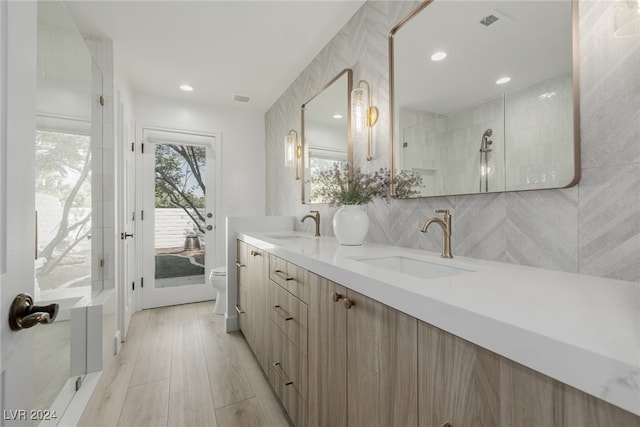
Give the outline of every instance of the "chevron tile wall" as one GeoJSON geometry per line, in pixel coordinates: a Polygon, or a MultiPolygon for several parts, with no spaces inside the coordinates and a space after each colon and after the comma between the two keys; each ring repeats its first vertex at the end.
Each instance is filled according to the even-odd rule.
{"type": "MultiPolygon", "coordinates": [[[[367,208],[371,223],[367,241],[440,252],[442,238],[436,233],[423,234],[418,231],[419,225],[439,207],[452,210],[454,224],[452,241],[454,255],[506,262],[640,282],[640,79],[636,76],[640,66],[640,37],[621,39],[614,37],[613,2],[603,0],[580,1],[579,10],[582,180],[577,186],[567,189],[429,198],[370,203],[367,208]]],[[[366,162],[366,147],[356,146],[354,150],[354,165],[366,170],[389,166],[389,90],[387,40],[390,29],[418,5],[418,1],[368,1],[298,77],[265,115],[266,137],[267,215],[305,215],[311,208],[320,210],[322,218],[321,233],[332,236],[331,221],[335,209],[324,205],[301,205],[300,182],[294,180],[294,170],[284,168],[283,138],[290,129],[300,130],[300,106],[344,68],[353,68],[355,82],[364,78],[371,83],[373,103],[379,108],[380,118],[373,130],[373,161],[366,162]]],[[[298,229],[311,232],[312,224],[298,224],[298,229]]]]}

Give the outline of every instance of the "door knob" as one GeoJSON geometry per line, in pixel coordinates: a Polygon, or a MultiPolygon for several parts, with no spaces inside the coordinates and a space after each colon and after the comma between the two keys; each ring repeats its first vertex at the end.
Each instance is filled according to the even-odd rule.
{"type": "Polygon", "coordinates": [[[55,319],[59,310],[59,304],[53,304],[46,306],[34,306],[32,296],[22,293],[16,296],[11,305],[9,315],[9,324],[11,329],[15,331],[32,327],[40,323],[52,323],[55,319]]]}
{"type": "Polygon", "coordinates": [[[343,303],[344,307],[348,310],[353,306],[355,305],[355,302],[347,298],[344,298],[343,303]]]}
{"type": "Polygon", "coordinates": [[[209,231],[213,230],[213,226],[211,225],[209,225],[205,228],[209,231]]]}

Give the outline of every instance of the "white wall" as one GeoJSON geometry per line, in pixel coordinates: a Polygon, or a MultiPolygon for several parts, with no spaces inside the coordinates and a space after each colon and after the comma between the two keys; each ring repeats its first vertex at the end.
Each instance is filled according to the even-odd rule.
{"type": "Polygon", "coordinates": [[[228,216],[260,216],[265,214],[265,137],[263,113],[258,112],[244,111],[241,107],[237,109],[224,109],[208,105],[164,98],[146,94],[134,93],[133,99],[134,107],[134,114],[137,125],[154,126],[182,130],[221,134],[222,145],[222,200],[221,215],[217,222],[218,238],[216,244],[216,262],[224,265],[224,219],[228,216]]]}

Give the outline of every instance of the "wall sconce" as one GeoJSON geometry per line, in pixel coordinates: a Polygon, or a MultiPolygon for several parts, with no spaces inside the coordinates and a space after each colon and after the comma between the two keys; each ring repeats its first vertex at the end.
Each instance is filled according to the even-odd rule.
{"type": "Polygon", "coordinates": [[[372,161],[371,150],[371,128],[376,124],[378,117],[378,109],[371,105],[371,94],[369,82],[361,79],[351,93],[351,103],[353,136],[356,138],[364,137],[365,131],[367,136],[367,161],[372,161]]]}
{"type": "Polygon", "coordinates": [[[298,132],[292,128],[284,138],[285,162],[285,168],[295,167],[295,179],[298,180],[300,179],[299,174],[299,163],[301,156],[301,148],[298,142],[298,132]]]}

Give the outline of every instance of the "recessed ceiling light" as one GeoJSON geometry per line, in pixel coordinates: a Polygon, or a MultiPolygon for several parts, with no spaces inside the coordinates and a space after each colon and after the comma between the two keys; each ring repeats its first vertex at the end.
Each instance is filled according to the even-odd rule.
{"type": "Polygon", "coordinates": [[[435,53],[430,57],[431,60],[436,62],[444,59],[447,57],[447,53],[443,51],[439,51],[435,53]]]}
{"type": "Polygon", "coordinates": [[[332,117],[335,119],[339,119],[343,118],[343,115],[339,114],[334,114],[332,117]]]}
{"type": "Polygon", "coordinates": [[[193,87],[191,85],[185,84],[183,84],[179,86],[181,90],[188,92],[193,91],[193,87]]]}
{"type": "Polygon", "coordinates": [[[497,79],[495,83],[499,85],[505,84],[509,82],[512,79],[509,77],[503,77],[501,78],[497,79]]]}

